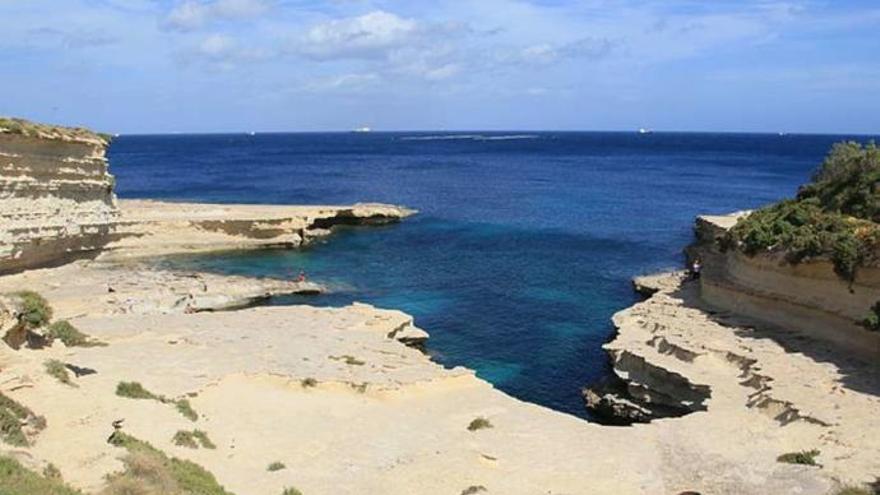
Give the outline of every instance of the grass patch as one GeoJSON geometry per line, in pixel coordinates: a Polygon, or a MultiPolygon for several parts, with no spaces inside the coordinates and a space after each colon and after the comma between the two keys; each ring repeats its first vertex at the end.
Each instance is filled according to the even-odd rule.
{"type": "Polygon", "coordinates": [[[175,434],[172,440],[175,445],[195,449],[199,446],[192,432],[188,431],[178,430],[175,434]]]}
{"type": "Polygon", "coordinates": [[[67,127],[36,123],[24,119],[0,117],[0,134],[6,133],[11,134],[33,137],[41,137],[49,139],[85,139],[92,140],[99,139],[104,141],[109,144],[111,136],[103,133],[96,133],[88,129],[81,127],[67,127]]]}
{"type": "Polygon", "coordinates": [[[175,407],[183,416],[192,421],[197,421],[198,415],[191,405],[188,399],[180,399],[174,402],[175,407]]]}
{"type": "Polygon", "coordinates": [[[93,339],[80,331],[73,325],[65,320],[54,322],[48,326],[46,333],[51,338],[60,340],[68,347],[90,347],[105,346],[108,344],[93,339]]]}
{"type": "Polygon", "coordinates": [[[283,491],[281,495],[303,495],[302,492],[295,488],[291,487],[286,487],[283,491]]]}
{"type": "Polygon", "coordinates": [[[207,449],[216,449],[216,445],[211,441],[206,432],[199,430],[190,431],[178,430],[171,441],[176,445],[195,449],[201,447],[207,449]]]}
{"type": "Polygon", "coordinates": [[[210,440],[206,432],[199,430],[194,430],[193,435],[199,442],[202,448],[211,449],[216,449],[216,445],[210,440]]]}
{"type": "Polygon", "coordinates": [[[0,439],[9,444],[15,446],[25,447],[29,445],[27,437],[23,429],[23,425],[31,425],[38,431],[45,428],[45,419],[41,417],[37,417],[30,409],[22,405],[1,393],[0,394],[0,439]]]}
{"type": "Polygon", "coordinates": [[[16,459],[0,456],[0,492],[4,495],[81,495],[83,493],[67,486],[60,480],[60,472],[57,476],[42,476],[25,468],[16,459]]]}
{"type": "Polygon", "coordinates": [[[278,471],[286,468],[285,464],[279,461],[275,461],[275,462],[270,463],[267,468],[267,471],[272,472],[278,471]]]}
{"type": "Polygon", "coordinates": [[[72,387],[77,387],[71,380],[69,371],[64,363],[56,359],[46,360],[44,364],[45,370],[49,375],[55,378],[62,383],[72,387]]]}
{"type": "Polygon", "coordinates": [[[172,494],[215,495],[233,495],[224,489],[212,474],[199,465],[192,462],[168,456],[148,443],[121,432],[116,432],[111,438],[111,444],[127,449],[128,453],[123,459],[125,470],[108,476],[108,485],[101,495],[119,495],[165,493],[172,494]]]}
{"type": "Polygon", "coordinates": [[[475,431],[489,428],[493,428],[492,423],[487,419],[483,417],[478,417],[471,421],[467,428],[467,430],[471,431],[475,431]]]}
{"type": "Polygon", "coordinates": [[[54,464],[50,463],[45,466],[42,473],[45,478],[57,480],[62,480],[62,476],[60,470],[54,464]]]}
{"type": "Polygon", "coordinates": [[[37,328],[46,325],[51,320],[53,313],[52,309],[47,300],[37,292],[26,290],[13,293],[13,295],[18,297],[21,302],[21,310],[20,321],[24,322],[31,328],[37,328]]]}
{"type": "Polygon", "coordinates": [[[778,462],[803,465],[808,465],[812,466],[816,465],[815,458],[820,454],[819,450],[814,449],[809,451],[793,452],[783,454],[776,458],[778,462]]]}
{"type": "Polygon", "coordinates": [[[315,378],[309,377],[308,378],[302,379],[300,383],[303,388],[312,388],[317,386],[318,382],[315,378]]]}
{"type": "Polygon", "coordinates": [[[116,395],[134,399],[149,399],[158,401],[164,404],[173,404],[178,412],[191,421],[197,421],[198,417],[197,413],[192,407],[188,399],[180,399],[174,400],[161,395],[154,394],[146,389],[138,382],[118,382],[116,390],[116,395]]]}
{"type": "Polygon", "coordinates": [[[488,490],[484,486],[480,485],[473,485],[461,491],[461,495],[474,495],[481,492],[485,492],[488,490]]]}
{"type": "Polygon", "coordinates": [[[147,390],[138,382],[118,382],[116,390],[116,395],[123,397],[134,399],[141,399],[162,400],[160,396],[158,396],[147,390]]]}

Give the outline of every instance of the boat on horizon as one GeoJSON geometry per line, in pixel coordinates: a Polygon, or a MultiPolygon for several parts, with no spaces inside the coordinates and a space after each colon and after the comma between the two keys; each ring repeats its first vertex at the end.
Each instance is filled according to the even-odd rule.
{"type": "Polygon", "coordinates": [[[649,134],[653,133],[653,131],[652,129],[644,128],[639,128],[638,131],[639,134],[649,134]]]}
{"type": "Polygon", "coordinates": [[[372,132],[372,128],[368,126],[361,126],[363,127],[358,127],[352,130],[351,132],[358,133],[367,133],[372,132]]]}

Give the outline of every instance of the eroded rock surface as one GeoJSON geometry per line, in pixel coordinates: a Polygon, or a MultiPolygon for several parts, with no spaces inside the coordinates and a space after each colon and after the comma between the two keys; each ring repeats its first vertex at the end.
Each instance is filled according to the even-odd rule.
{"type": "Polygon", "coordinates": [[[118,215],[113,190],[113,178],[109,173],[105,154],[108,142],[99,135],[79,129],[18,124],[8,120],[0,120],[0,273],[65,261],[98,250],[112,239],[113,227],[118,215]]]}

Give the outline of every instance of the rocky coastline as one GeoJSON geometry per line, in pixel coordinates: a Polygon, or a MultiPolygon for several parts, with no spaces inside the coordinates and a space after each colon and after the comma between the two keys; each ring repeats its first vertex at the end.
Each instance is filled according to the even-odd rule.
{"type": "Polygon", "coordinates": [[[604,426],[514,399],[464,368],[444,369],[419,350],[428,338],[408,314],[361,304],[337,308],[301,306],[265,307],[256,304],[275,295],[323,290],[317,284],[161,270],[142,261],[153,256],[232,249],[297,248],[342,226],[386,224],[403,220],[414,211],[392,205],[314,206],[208,205],[115,199],[105,157],[106,138],[87,131],[24,124],[15,130],[0,131],[0,213],[8,220],[0,228],[0,336],[10,338],[0,345],[0,419],[17,414],[15,422],[0,422],[0,453],[36,473],[54,473],[69,486],[87,493],[113,495],[119,476],[133,476],[131,452],[113,439],[125,434],[180,462],[199,466],[225,493],[279,495],[291,487],[304,494],[653,494],[744,494],[789,493],[828,495],[842,485],[872,483],[880,470],[880,446],[872,434],[880,408],[876,364],[816,343],[814,337],[774,327],[702,301],[700,284],[677,273],[641,278],[634,285],[647,299],[613,316],[618,333],[606,346],[618,379],[604,389],[584,392],[597,410],[613,415],[627,427],[604,426]],[[779,462],[780,455],[817,449],[819,466],[779,462]],[[72,163],[89,172],[77,177],[61,171],[72,163]]]}

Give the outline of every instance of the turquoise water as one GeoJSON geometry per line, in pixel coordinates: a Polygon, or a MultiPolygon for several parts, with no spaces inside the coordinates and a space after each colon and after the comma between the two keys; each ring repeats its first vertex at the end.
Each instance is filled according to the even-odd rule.
{"type": "Polygon", "coordinates": [[[407,311],[432,335],[427,349],[442,365],[466,365],[510,395],[587,418],[579,390],[610,373],[602,345],[612,334],[610,315],[636,301],[629,282],[631,276],[681,264],[681,249],[690,241],[693,216],[755,207],[795,193],[838,136],[594,133],[540,133],[510,137],[499,133],[469,133],[465,137],[424,133],[375,133],[371,134],[314,134],[122,136],[111,147],[111,168],[118,177],[119,196],[222,202],[340,204],[374,200],[419,208],[420,214],[398,225],[370,229],[350,228],[303,251],[240,252],[175,258],[164,262],[179,267],[258,276],[293,277],[301,269],[332,288],[333,293],[309,299],[281,298],[276,304],[344,305],[354,300],[407,311]]]}

